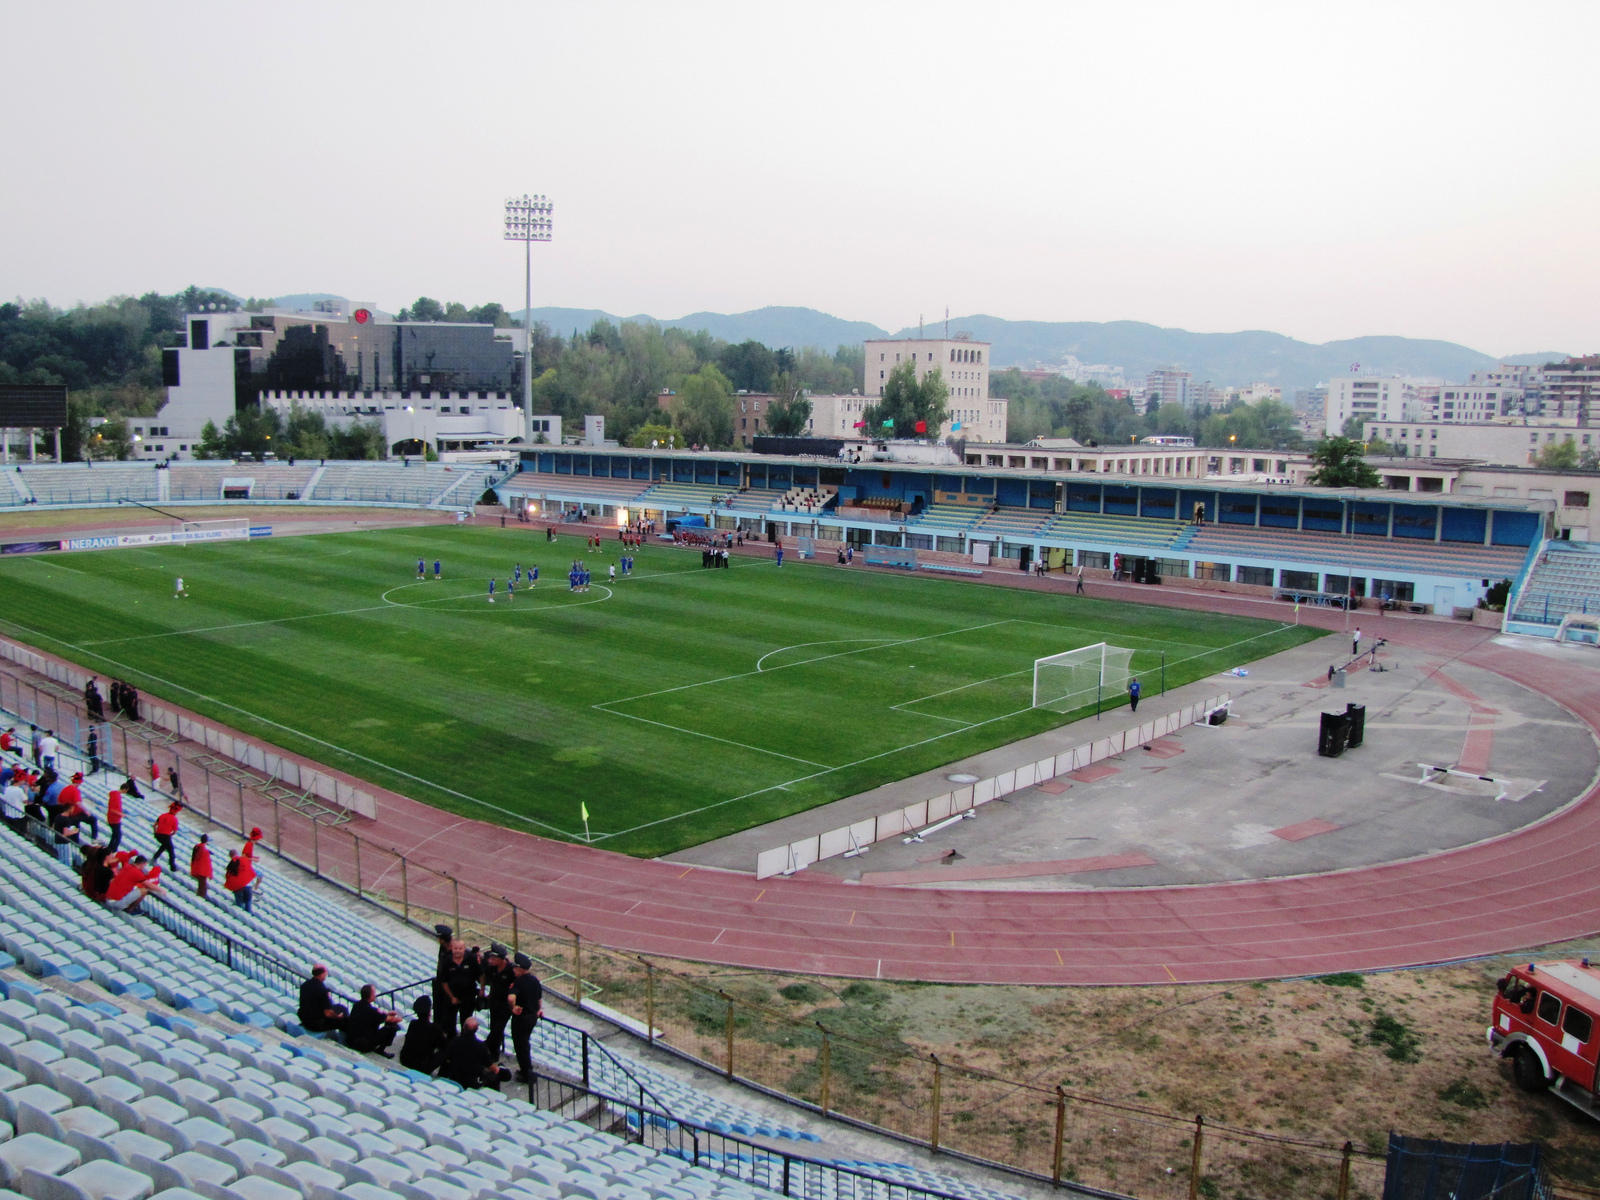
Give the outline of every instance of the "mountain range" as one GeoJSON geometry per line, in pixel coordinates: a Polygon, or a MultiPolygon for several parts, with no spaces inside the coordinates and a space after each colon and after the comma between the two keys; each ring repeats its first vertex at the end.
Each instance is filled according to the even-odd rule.
{"type": "MultiPolygon", "coordinates": [[[[1280,386],[1288,400],[1295,389],[1312,387],[1349,372],[1465,381],[1470,373],[1502,363],[1543,363],[1566,358],[1568,351],[1542,351],[1499,358],[1447,341],[1378,335],[1313,344],[1268,331],[1201,333],[1132,321],[1092,322],[1021,321],[976,314],[949,320],[948,329],[990,343],[993,367],[1048,367],[1074,355],[1082,363],[1121,367],[1131,387],[1140,385],[1148,371],[1171,365],[1190,371],[1193,379],[1223,386],[1263,382],[1280,386]]],[[[867,322],[845,320],[808,307],[771,306],[736,314],[698,312],[667,321],[646,315],[621,316],[594,309],[535,307],[532,317],[562,336],[585,331],[597,321],[654,323],[663,327],[703,331],[731,343],[753,340],[774,348],[815,346],[830,351],[841,345],[856,345],[867,339],[918,337],[915,325],[890,332],[867,322]]],[[[282,307],[308,307],[311,300],[338,299],[324,292],[278,297],[282,307]]],[[[942,336],[945,321],[923,327],[926,336],[942,336]]],[[[520,324],[524,316],[519,310],[511,315],[520,324]]]]}

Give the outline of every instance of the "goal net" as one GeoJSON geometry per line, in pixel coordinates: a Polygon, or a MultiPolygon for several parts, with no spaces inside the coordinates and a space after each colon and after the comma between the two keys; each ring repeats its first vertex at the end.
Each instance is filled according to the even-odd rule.
{"type": "Polygon", "coordinates": [[[1093,703],[1099,698],[1115,698],[1126,689],[1131,677],[1132,649],[1113,646],[1103,642],[1034,660],[1033,706],[1063,713],[1093,703]]]}

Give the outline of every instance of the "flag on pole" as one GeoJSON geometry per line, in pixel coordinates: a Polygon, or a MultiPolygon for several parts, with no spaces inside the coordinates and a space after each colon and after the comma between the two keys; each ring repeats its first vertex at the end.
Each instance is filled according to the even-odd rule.
{"type": "Polygon", "coordinates": [[[867,423],[863,420],[859,420],[854,423],[853,428],[864,428],[867,423]]]}
{"type": "Polygon", "coordinates": [[[925,420],[919,420],[915,422],[914,431],[917,433],[925,433],[927,430],[927,425],[925,420]]]}
{"type": "Polygon", "coordinates": [[[587,824],[590,818],[588,810],[585,802],[580,801],[580,812],[582,821],[587,824]]]}
{"type": "Polygon", "coordinates": [[[962,427],[961,421],[955,421],[952,425],[952,431],[960,430],[962,427]]]}
{"type": "Polygon", "coordinates": [[[882,424],[882,428],[887,429],[893,429],[895,425],[894,418],[888,418],[883,420],[882,424]]]}

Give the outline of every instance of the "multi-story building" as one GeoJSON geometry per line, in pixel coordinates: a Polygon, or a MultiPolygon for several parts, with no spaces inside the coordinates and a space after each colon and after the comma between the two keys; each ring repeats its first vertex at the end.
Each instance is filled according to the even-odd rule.
{"type": "Polygon", "coordinates": [[[1254,404],[1266,400],[1281,402],[1283,398],[1282,387],[1264,382],[1258,381],[1233,390],[1233,397],[1243,403],[1254,404]]]}
{"type": "Polygon", "coordinates": [[[1542,417],[1573,418],[1581,425],[1600,425],[1600,354],[1571,357],[1560,363],[1548,364],[1543,371],[1543,398],[1542,417]]]}
{"type": "Polygon", "coordinates": [[[513,399],[520,381],[520,361],[509,331],[484,324],[402,323],[381,318],[370,306],[357,306],[348,314],[334,312],[196,313],[187,317],[187,345],[163,350],[162,368],[168,399],[156,416],[129,421],[136,459],[191,458],[208,422],[219,428],[240,410],[266,402],[286,412],[295,406],[319,411],[332,422],[377,419],[396,433],[389,444],[422,440],[441,448],[481,441],[506,441],[519,433],[506,423],[522,409],[513,399]]]}
{"type": "Polygon", "coordinates": [[[1152,411],[1164,405],[1177,405],[1187,408],[1195,407],[1191,384],[1191,373],[1175,366],[1154,369],[1147,374],[1145,385],[1145,395],[1147,399],[1147,411],[1152,411]]]}
{"type": "Polygon", "coordinates": [[[892,369],[905,360],[913,362],[918,382],[934,371],[941,372],[949,392],[949,403],[952,408],[964,403],[987,399],[989,394],[990,344],[959,336],[954,338],[866,340],[865,346],[864,394],[869,397],[880,397],[892,369]]]}
{"type": "Polygon", "coordinates": [[[1524,419],[1479,423],[1418,421],[1368,422],[1365,426],[1365,440],[1386,442],[1393,447],[1396,457],[1475,461],[1497,465],[1521,467],[1534,465],[1541,450],[1570,439],[1579,452],[1600,452],[1600,431],[1582,427],[1570,418],[1564,422],[1524,419]]]}
{"type": "Polygon", "coordinates": [[[1351,375],[1330,380],[1325,401],[1323,429],[1326,436],[1339,436],[1348,421],[1356,417],[1363,422],[1415,420],[1423,416],[1417,404],[1415,384],[1410,380],[1398,377],[1351,375]]]}
{"type": "Polygon", "coordinates": [[[1521,410],[1522,388],[1477,383],[1459,384],[1447,383],[1438,387],[1432,403],[1424,406],[1429,419],[1445,423],[1476,423],[1489,422],[1513,415],[1521,410]]]}

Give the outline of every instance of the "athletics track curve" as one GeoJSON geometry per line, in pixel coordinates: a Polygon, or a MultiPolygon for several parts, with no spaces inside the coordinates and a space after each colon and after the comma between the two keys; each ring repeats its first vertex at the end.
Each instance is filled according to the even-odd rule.
{"type": "MultiPolygon", "coordinates": [[[[1407,966],[1508,951],[1589,935],[1600,929],[1599,788],[1539,825],[1434,857],[1322,875],[1198,886],[1048,891],[980,891],[864,886],[817,874],[757,881],[751,876],[621,855],[542,839],[458,818],[406,800],[385,801],[377,834],[414,860],[445,870],[611,948],[757,969],[948,982],[1051,985],[1213,982],[1407,966]]],[[[1486,668],[1564,705],[1592,728],[1600,728],[1600,667],[1582,654],[1543,654],[1497,643],[1491,630],[1455,622],[1369,617],[1369,628],[1398,648],[1486,668]]],[[[1267,616],[1259,602],[1214,595],[1128,589],[1130,599],[1267,616]]],[[[1302,616],[1334,627],[1343,614],[1302,616]]]]}

